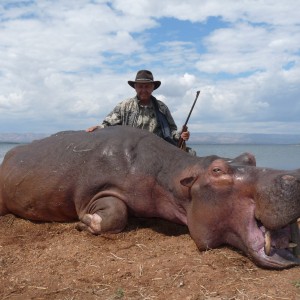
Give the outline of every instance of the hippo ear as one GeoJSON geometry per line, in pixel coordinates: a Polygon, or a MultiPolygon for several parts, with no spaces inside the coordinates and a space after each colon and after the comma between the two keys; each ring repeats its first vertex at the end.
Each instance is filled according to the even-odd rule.
{"type": "Polygon", "coordinates": [[[255,166],[256,166],[256,160],[254,155],[246,152],[240,155],[232,160],[233,163],[240,163],[244,165],[255,166]]]}
{"type": "Polygon", "coordinates": [[[185,186],[189,188],[191,188],[194,183],[197,179],[197,177],[188,177],[183,179],[179,182],[184,186],[185,186]]]}

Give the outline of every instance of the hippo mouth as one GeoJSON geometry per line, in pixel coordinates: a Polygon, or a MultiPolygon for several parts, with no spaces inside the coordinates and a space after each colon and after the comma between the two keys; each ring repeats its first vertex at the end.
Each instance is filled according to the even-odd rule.
{"type": "Polygon", "coordinates": [[[260,221],[256,220],[256,226],[250,230],[250,238],[252,242],[255,246],[250,248],[249,255],[260,265],[264,267],[271,268],[280,269],[287,268],[295,266],[300,265],[300,238],[299,227],[298,223],[300,220],[299,218],[297,223],[297,221],[277,230],[271,230],[266,228],[260,221]]]}

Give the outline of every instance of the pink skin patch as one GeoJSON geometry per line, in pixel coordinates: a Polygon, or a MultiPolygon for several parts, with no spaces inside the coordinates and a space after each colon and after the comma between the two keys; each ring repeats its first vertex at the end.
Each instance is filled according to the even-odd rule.
{"type": "Polygon", "coordinates": [[[99,215],[95,213],[96,214],[87,214],[83,216],[82,222],[88,226],[88,229],[91,233],[96,234],[100,234],[101,232],[101,225],[102,219],[99,215]]]}

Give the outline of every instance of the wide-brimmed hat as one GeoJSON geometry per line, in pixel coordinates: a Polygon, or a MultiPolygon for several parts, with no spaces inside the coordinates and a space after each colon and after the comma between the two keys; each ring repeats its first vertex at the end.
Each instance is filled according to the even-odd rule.
{"type": "Polygon", "coordinates": [[[154,90],[158,88],[161,84],[161,82],[159,81],[154,81],[154,80],[153,76],[151,72],[147,70],[141,70],[139,71],[138,71],[136,76],[135,81],[128,81],[128,84],[132,87],[134,88],[134,84],[137,83],[154,83],[154,90]]]}

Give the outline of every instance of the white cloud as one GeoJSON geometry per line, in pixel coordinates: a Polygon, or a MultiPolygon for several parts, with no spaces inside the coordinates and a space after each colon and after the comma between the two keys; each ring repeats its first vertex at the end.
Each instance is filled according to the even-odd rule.
{"type": "Polygon", "coordinates": [[[4,113],[8,110],[12,112],[13,113],[24,112],[27,108],[28,110],[28,102],[27,104],[24,100],[24,96],[22,92],[15,92],[17,93],[12,93],[6,96],[0,95],[0,113],[4,113]]]}
{"type": "Polygon", "coordinates": [[[237,74],[245,72],[252,72],[258,70],[280,70],[283,65],[295,60],[295,54],[299,49],[299,44],[295,41],[300,41],[300,29],[296,32],[290,32],[281,28],[275,29],[274,28],[251,26],[253,25],[237,23],[234,27],[230,28],[216,30],[215,32],[206,38],[204,42],[207,48],[207,53],[201,55],[197,67],[204,72],[213,73],[224,72],[233,74],[237,74]]]}
{"type": "Polygon", "coordinates": [[[196,80],[195,76],[191,74],[185,73],[180,79],[179,77],[179,81],[183,86],[187,87],[192,87],[196,80]]]}

